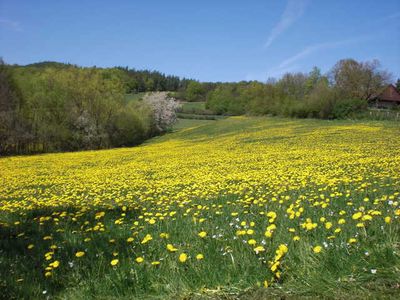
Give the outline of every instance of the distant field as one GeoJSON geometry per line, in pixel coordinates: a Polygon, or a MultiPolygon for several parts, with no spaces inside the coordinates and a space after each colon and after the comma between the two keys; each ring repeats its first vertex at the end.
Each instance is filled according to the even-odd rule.
{"type": "Polygon", "coordinates": [[[62,299],[226,299],[311,298],[397,298],[400,288],[400,124],[393,122],[364,122],[233,117],[221,120],[179,120],[174,132],[154,139],[138,147],[97,151],[0,158],[0,297],[7,299],[57,298],[62,299]]]}
{"type": "Polygon", "coordinates": [[[212,120],[208,120],[190,119],[178,119],[176,123],[173,128],[174,131],[184,129],[190,129],[194,127],[202,126],[204,125],[211,124],[216,121],[212,120]]]}
{"type": "Polygon", "coordinates": [[[144,92],[141,93],[130,94],[126,94],[125,96],[125,100],[126,102],[137,101],[143,98],[146,93],[144,92]]]}

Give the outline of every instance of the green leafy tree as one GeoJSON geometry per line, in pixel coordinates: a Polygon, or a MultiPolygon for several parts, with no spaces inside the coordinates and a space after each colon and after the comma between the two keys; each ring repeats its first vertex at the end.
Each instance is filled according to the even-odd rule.
{"type": "Polygon", "coordinates": [[[307,93],[311,92],[322,78],[321,72],[319,68],[314,66],[311,72],[309,73],[305,83],[306,93],[307,93]]]}
{"type": "Polygon", "coordinates": [[[14,151],[16,146],[21,138],[22,129],[19,120],[19,113],[21,102],[21,97],[12,77],[12,71],[4,62],[0,57],[0,153],[6,153],[14,151]]]}
{"type": "Polygon", "coordinates": [[[335,64],[330,73],[331,82],[333,83],[340,93],[343,98],[354,99],[363,99],[368,100],[373,96],[379,93],[390,81],[391,76],[388,72],[380,69],[380,64],[378,60],[374,60],[369,62],[358,62],[352,59],[344,59],[335,64]]]}
{"type": "Polygon", "coordinates": [[[186,100],[192,102],[201,101],[205,101],[206,90],[204,88],[201,83],[200,83],[196,81],[190,81],[188,85],[187,86],[185,96],[186,100]]]}

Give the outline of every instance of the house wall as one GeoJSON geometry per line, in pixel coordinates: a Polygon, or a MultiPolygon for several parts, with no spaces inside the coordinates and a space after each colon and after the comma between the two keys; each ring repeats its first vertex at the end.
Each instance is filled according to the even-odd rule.
{"type": "Polygon", "coordinates": [[[377,101],[375,106],[378,108],[392,108],[399,107],[400,105],[399,105],[400,103],[392,101],[379,100],[377,101]]]}

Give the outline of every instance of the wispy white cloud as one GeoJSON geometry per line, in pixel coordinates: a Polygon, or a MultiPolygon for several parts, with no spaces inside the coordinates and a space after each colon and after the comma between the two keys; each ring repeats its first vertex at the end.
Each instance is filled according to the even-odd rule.
{"type": "Polygon", "coordinates": [[[267,72],[268,76],[272,76],[277,77],[282,75],[290,70],[296,69],[296,64],[303,59],[308,56],[319,51],[330,49],[352,44],[355,44],[373,39],[373,36],[361,36],[353,38],[332,42],[328,42],[320,43],[308,46],[294,55],[284,60],[277,66],[271,69],[267,72]]]}
{"type": "Polygon", "coordinates": [[[284,11],[278,23],[273,27],[267,40],[263,47],[267,48],[270,47],[274,40],[293,24],[296,20],[302,16],[309,1],[310,0],[288,0],[284,11]]]}
{"type": "Polygon", "coordinates": [[[20,23],[15,21],[0,18],[0,25],[1,27],[5,27],[14,31],[22,31],[22,28],[20,23]]]}

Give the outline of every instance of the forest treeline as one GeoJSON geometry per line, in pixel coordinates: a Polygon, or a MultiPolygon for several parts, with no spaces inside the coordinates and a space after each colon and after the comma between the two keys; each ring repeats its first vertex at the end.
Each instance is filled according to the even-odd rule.
{"type": "MultiPolygon", "coordinates": [[[[185,90],[176,93],[177,97],[190,101],[206,101],[206,108],[216,114],[235,115],[247,114],[256,115],[274,115],[290,117],[331,119],[340,118],[345,118],[358,113],[366,109],[373,98],[379,94],[391,81],[391,75],[380,67],[379,61],[361,62],[351,59],[345,59],[337,62],[327,74],[322,74],[319,68],[315,67],[308,73],[286,73],[280,80],[270,79],[265,83],[254,81],[246,81],[230,83],[202,83],[193,81],[189,82],[185,90]]],[[[397,87],[400,88],[400,80],[397,80],[397,87]]]]}
{"type": "Polygon", "coordinates": [[[366,109],[370,100],[381,91],[391,80],[390,74],[381,69],[378,61],[359,62],[349,58],[336,63],[328,73],[324,75],[316,66],[310,73],[288,73],[278,80],[270,79],[264,83],[256,81],[245,81],[229,83],[219,82],[201,82],[164,74],[156,71],[130,69],[126,67],[105,68],[85,67],[54,62],[43,62],[25,66],[9,65],[0,60],[0,154],[16,154],[93,149],[136,145],[151,137],[167,130],[175,119],[176,104],[167,93],[177,99],[191,102],[202,101],[206,103],[205,113],[224,115],[273,115],[304,118],[308,117],[330,119],[347,117],[366,109]],[[154,94],[145,101],[132,101],[125,95],[156,91],[165,93],[154,94]]]}
{"type": "Polygon", "coordinates": [[[126,94],[135,92],[177,90],[186,82],[175,76],[167,76],[158,72],[129,70],[125,68],[84,68],[73,65],[50,62],[41,63],[25,66],[10,66],[1,61],[0,66],[0,154],[16,154],[93,149],[136,145],[150,137],[167,130],[168,123],[159,115],[173,106],[161,102],[169,102],[166,97],[159,99],[160,97],[146,101],[126,101],[126,94]]]}

